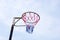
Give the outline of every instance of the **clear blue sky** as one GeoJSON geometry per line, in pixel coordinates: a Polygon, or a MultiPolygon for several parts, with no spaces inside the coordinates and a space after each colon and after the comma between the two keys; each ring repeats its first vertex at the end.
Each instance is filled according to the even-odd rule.
{"type": "MultiPolygon", "coordinates": [[[[0,0],[0,40],[8,40],[10,32],[12,21],[14,16],[15,17],[20,16],[24,13],[23,12],[29,11],[33,11],[36,12],[40,15],[41,19],[37,24],[34,29],[34,30],[33,34],[30,34],[25,31],[25,27],[19,28],[21,27],[15,27],[13,35],[13,39],[11,40],[60,40],[60,0],[0,0]]],[[[21,21],[22,21],[22,20],[21,19],[21,21]]],[[[20,22],[20,24],[21,24],[21,23],[20,22]]],[[[22,22],[22,24],[23,24],[23,23],[22,22]]]]}

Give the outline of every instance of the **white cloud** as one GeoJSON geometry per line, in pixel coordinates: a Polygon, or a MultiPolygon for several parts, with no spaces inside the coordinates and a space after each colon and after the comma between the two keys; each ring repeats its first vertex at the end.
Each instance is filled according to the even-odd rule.
{"type": "Polygon", "coordinates": [[[2,36],[0,36],[0,40],[6,40],[6,37],[2,36]]]}

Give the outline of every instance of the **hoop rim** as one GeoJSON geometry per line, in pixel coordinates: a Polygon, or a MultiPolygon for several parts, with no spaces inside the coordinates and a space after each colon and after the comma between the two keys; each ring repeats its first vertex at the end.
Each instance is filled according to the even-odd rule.
{"type": "MultiPolygon", "coordinates": [[[[24,12],[22,15],[22,20],[25,15],[26,17],[26,13],[32,13],[36,14],[39,18],[38,21],[34,22],[30,22],[31,23],[36,23],[40,20],[40,16],[35,12],[27,11],[29,12],[24,12]]],[[[23,19],[23,21],[24,21],[24,20],[23,19]]],[[[29,22],[28,22],[28,23],[29,23],[29,22]]]]}
{"type": "Polygon", "coordinates": [[[22,15],[22,17],[24,17],[23,14],[29,13],[33,13],[37,15],[38,16],[39,16],[39,20],[40,20],[40,16],[35,12],[29,11],[28,12],[24,12],[22,15]]]}

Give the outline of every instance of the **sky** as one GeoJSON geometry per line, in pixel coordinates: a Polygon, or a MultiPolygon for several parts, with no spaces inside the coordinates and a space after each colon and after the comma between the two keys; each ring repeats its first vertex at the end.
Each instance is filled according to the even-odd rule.
{"type": "MultiPolygon", "coordinates": [[[[25,31],[26,27],[14,27],[14,30],[12,40],[60,40],[60,0],[0,0],[0,40],[8,40],[9,38],[9,36],[11,28],[13,17],[21,17],[21,16],[24,12],[31,11],[35,12],[40,15],[40,20],[36,25],[34,28],[34,30],[32,34],[30,34],[25,31]]],[[[21,19],[20,22],[21,20],[20,24],[24,24],[24,23],[21,19]]]]}

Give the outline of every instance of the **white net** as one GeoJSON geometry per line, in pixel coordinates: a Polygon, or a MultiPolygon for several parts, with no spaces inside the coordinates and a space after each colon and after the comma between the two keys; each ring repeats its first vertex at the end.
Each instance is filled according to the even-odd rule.
{"type": "Polygon", "coordinates": [[[22,18],[26,25],[26,30],[28,33],[32,33],[34,28],[34,27],[40,19],[40,16],[37,14],[33,12],[25,12],[22,16],[22,18]]]}

